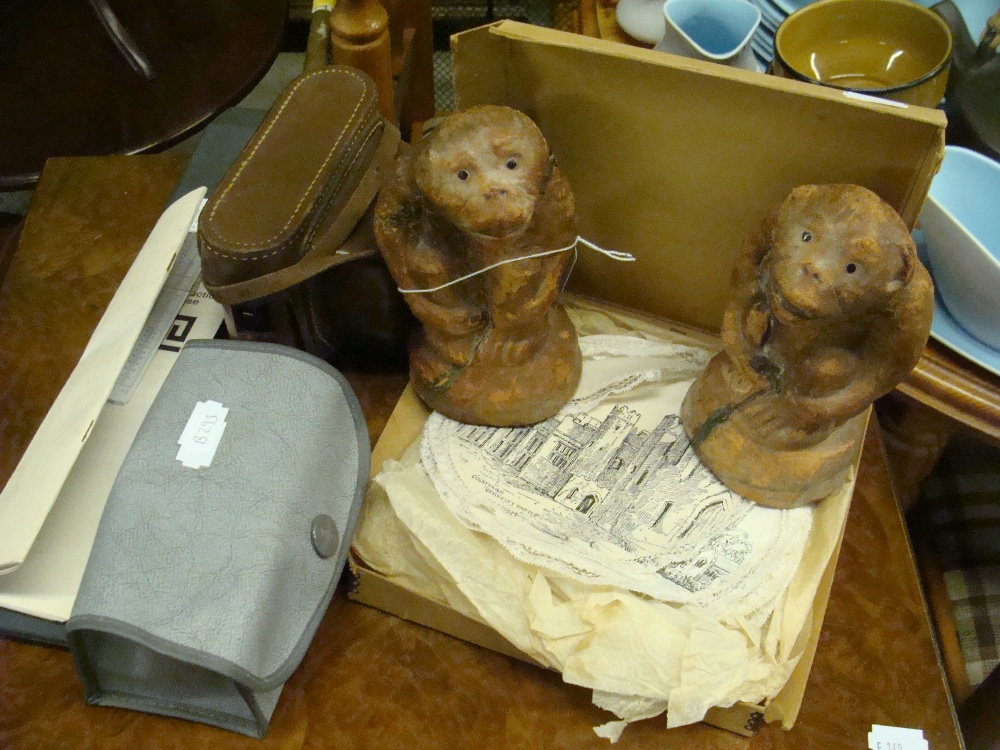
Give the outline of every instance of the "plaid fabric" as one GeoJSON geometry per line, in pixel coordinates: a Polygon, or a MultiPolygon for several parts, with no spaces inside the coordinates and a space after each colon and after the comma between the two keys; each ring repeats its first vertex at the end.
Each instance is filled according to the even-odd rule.
{"type": "Polygon", "coordinates": [[[911,522],[919,528],[918,534],[927,540],[941,561],[945,585],[952,603],[960,645],[971,687],[976,687],[1000,662],[1000,521],[1000,449],[962,436],[953,440],[922,487],[921,500],[912,514],[911,522]]]}

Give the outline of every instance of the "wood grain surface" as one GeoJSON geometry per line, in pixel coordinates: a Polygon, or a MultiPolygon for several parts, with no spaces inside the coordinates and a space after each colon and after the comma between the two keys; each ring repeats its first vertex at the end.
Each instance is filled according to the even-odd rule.
{"type": "Polygon", "coordinates": [[[175,153],[154,156],[50,160],[37,190],[0,293],[0,485],[5,485],[30,440],[76,364],[102,314],[162,210],[184,166],[184,159],[175,153]]]}
{"type": "Polygon", "coordinates": [[[135,48],[153,68],[149,78],[133,69],[101,22],[91,3],[69,0],[38,2],[11,0],[0,7],[0,189],[19,189],[34,186],[48,157],[150,152],[175,143],[206,125],[214,116],[246,95],[267,71],[281,46],[287,13],[286,0],[198,0],[162,0],[150,4],[112,0],[106,2],[135,48]]]}
{"type": "Polygon", "coordinates": [[[900,392],[917,402],[953,419],[961,425],[972,429],[991,442],[1000,445],[1000,377],[971,362],[932,338],[928,343],[923,356],[909,377],[897,387],[900,392]]]}
{"type": "MultiPolygon", "coordinates": [[[[199,724],[118,709],[88,706],[68,652],[0,639],[0,749],[13,750],[48,748],[131,750],[162,748],[206,749],[348,748],[352,750],[467,748],[583,749],[608,747],[591,729],[613,717],[592,706],[588,690],[562,683],[560,676],[349,601],[342,583],[301,666],[288,681],[265,739],[256,740],[199,724]]],[[[655,750],[797,748],[827,750],[865,748],[872,723],[922,728],[933,750],[958,750],[961,746],[950,701],[937,658],[902,516],[892,493],[877,425],[873,422],[866,439],[857,486],[819,644],[798,721],[790,732],[769,724],[750,739],[702,724],[667,731],[661,717],[628,727],[617,747],[655,750]]],[[[140,244],[154,222],[153,195],[167,196],[166,174],[134,189],[147,197],[146,225],[130,212],[109,210],[124,200],[122,191],[109,184],[80,196],[76,173],[70,170],[60,183],[66,191],[57,201],[77,208],[65,215],[54,210],[44,222],[33,213],[25,229],[32,246],[46,246],[50,230],[68,242],[67,224],[95,231],[87,217],[101,217],[124,245],[140,244]]],[[[373,374],[347,373],[366,413],[370,435],[374,443],[405,384],[405,372],[373,374]]],[[[49,261],[40,257],[29,260],[37,276],[51,265],[73,280],[109,267],[92,242],[70,242],[49,261]]],[[[93,313],[80,297],[63,292],[55,320],[70,330],[59,335],[69,341],[84,340],[93,313]]],[[[34,375],[14,400],[6,393],[0,407],[5,420],[54,387],[45,376],[34,375]]],[[[54,305],[44,283],[19,295],[21,304],[54,305]]],[[[17,316],[23,337],[32,325],[20,308],[4,308],[17,316]]],[[[30,340],[23,346],[6,345],[12,365],[30,340]]],[[[4,454],[9,452],[14,429],[4,435],[4,454]]]]}

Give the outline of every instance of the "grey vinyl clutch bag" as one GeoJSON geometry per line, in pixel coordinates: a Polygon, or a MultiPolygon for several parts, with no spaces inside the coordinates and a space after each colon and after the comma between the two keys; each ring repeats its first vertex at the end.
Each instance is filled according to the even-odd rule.
{"type": "Polygon", "coordinates": [[[283,685],[299,664],[330,601],[345,562],[369,472],[368,434],[358,401],[343,377],[323,361],[288,347],[250,342],[200,341],[186,345],[146,417],[118,475],[104,511],[75,605],[65,629],[89,703],[118,706],[199,721],[261,738],[265,733],[283,685]]]}

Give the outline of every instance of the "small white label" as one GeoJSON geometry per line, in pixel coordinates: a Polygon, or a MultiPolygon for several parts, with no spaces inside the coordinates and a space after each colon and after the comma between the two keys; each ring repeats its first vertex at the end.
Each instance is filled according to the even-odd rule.
{"type": "Polygon", "coordinates": [[[924,738],[922,730],[880,725],[873,725],[872,730],[868,735],[868,747],[872,750],[929,750],[929,744],[924,738]]]}
{"type": "Polygon", "coordinates": [[[226,419],[229,409],[220,403],[211,400],[200,401],[196,404],[178,441],[180,448],[175,459],[181,462],[184,467],[198,469],[210,466],[213,460],[226,426],[226,419]]]}
{"type": "Polygon", "coordinates": [[[878,97],[853,91],[845,91],[844,96],[851,99],[885,105],[903,109],[908,108],[908,105],[905,103],[881,97],[878,97]]]}

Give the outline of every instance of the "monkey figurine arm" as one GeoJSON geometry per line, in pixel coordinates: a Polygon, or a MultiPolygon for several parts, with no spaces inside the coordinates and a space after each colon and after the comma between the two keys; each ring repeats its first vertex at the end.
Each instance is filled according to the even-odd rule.
{"type": "MultiPolygon", "coordinates": [[[[397,285],[403,290],[424,290],[446,284],[465,272],[460,258],[461,238],[455,238],[456,248],[442,242],[441,231],[428,219],[413,178],[413,151],[399,157],[394,178],[382,187],[376,214],[376,234],[382,254],[397,285]]],[[[469,292],[468,286],[454,285],[432,292],[406,291],[405,301],[424,328],[429,344],[451,363],[465,363],[470,359],[477,340],[486,329],[486,311],[469,292]]]]}
{"type": "Polygon", "coordinates": [[[770,247],[770,221],[765,223],[764,228],[748,237],[735,260],[730,283],[730,294],[724,311],[721,332],[724,349],[728,352],[735,369],[734,376],[738,376],[747,392],[766,386],[766,376],[754,370],[753,363],[759,363],[759,355],[769,333],[771,320],[769,302],[762,286],[762,263],[770,247]]]}
{"type": "Polygon", "coordinates": [[[580,378],[581,356],[572,322],[557,301],[560,283],[571,256],[570,251],[543,257],[528,257],[572,245],[576,236],[572,194],[552,158],[540,129],[524,114],[510,108],[485,105],[449,115],[407,155],[399,160],[399,168],[380,194],[376,208],[376,238],[394,278],[402,289],[437,290],[405,295],[406,301],[423,326],[410,343],[411,382],[424,403],[452,418],[473,423],[506,426],[530,424],[554,415],[571,397],[580,378]]]}
{"type": "Polygon", "coordinates": [[[893,309],[883,317],[873,320],[858,348],[822,347],[812,355],[808,368],[811,372],[803,374],[803,367],[796,370],[797,377],[781,377],[777,390],[764,390],[749,401],[743,411],[743,416],[772,442],[786,444],[807,443],[815,436],[821,436],[862,412],[876,399],[891,391],[915,365],[923,350],[923,342],[900,338],[891,352],[887,352],[885,342],[898,334],[903,323],[909,324],[928,314],[913,294],[913,304],[906,305],[905,310],[893,309]],[[848,382],[832,387],[825,383],[831,380],[848,382]]]}
{"type": "Polygon", "coordinates": [[[505,253],[515,258],[524,258],[492,268],[486,280],[485,291],[492,329],[491,336],[496,350],[492,356],[518,361],[531,354],[531,343],[540,340],[533,332],[543,330],[548,326],[547,315],[556,303],[560,288],[559,282],[574,258],[572,249],[543,257],[531,258],[526,256],[572,246],[576,238],[576,226],[572,195],[564,178],[553,162],[535,206],[533,224],[505,253]]]}
{"type": "Polygon", "coordinates": [[[818,354],[816,358],[817,366],[833,371],[841,369],[852,375],[842,387],[824,390],[822,371],[814,378],[803,378],[798,387],[800,393],[791,394],[791,409],[800,410],[803,423],[814,426],[842,422],[860,413],[874,401],[892,390],[914,367],[922,354],[926,343],[924,332],[929,329],[933,312],[933,287],[929,275],[922,265],[916,264],[908,273],[898,290],[887,298],[884,309],[867,317],[856,349],[844,349],[818,354]]]}

